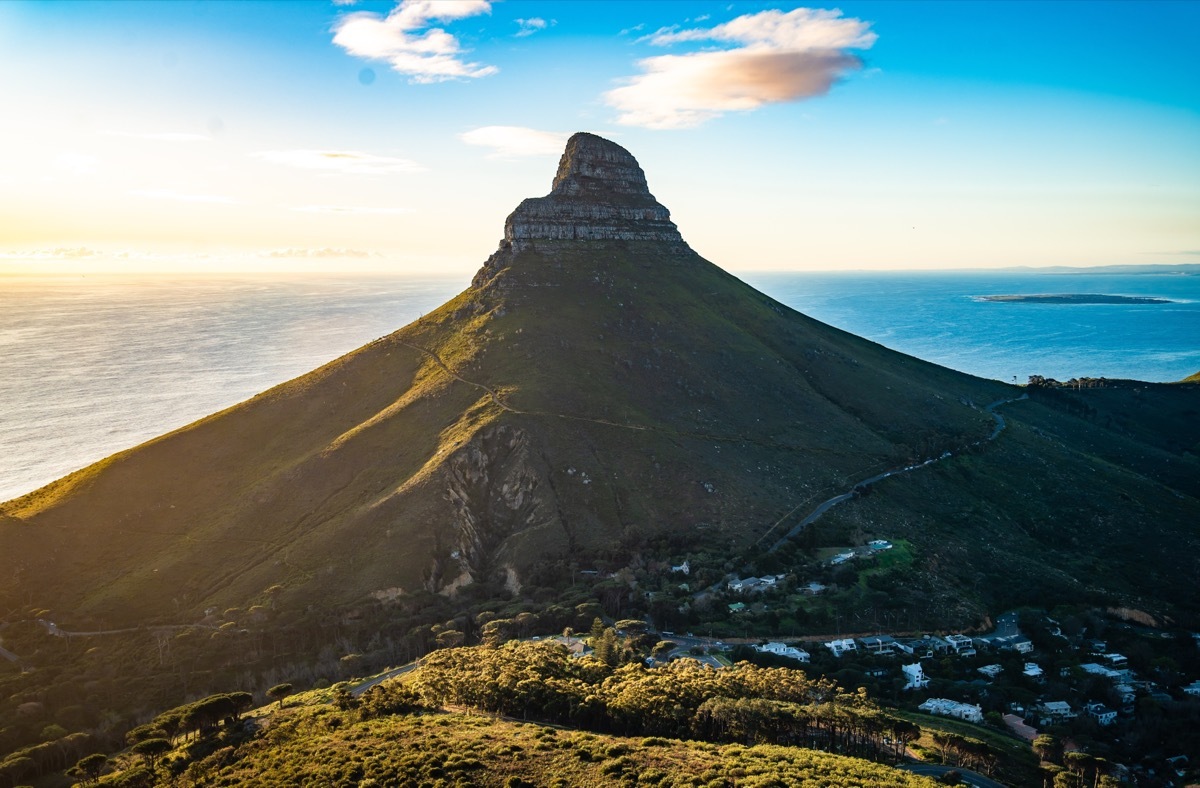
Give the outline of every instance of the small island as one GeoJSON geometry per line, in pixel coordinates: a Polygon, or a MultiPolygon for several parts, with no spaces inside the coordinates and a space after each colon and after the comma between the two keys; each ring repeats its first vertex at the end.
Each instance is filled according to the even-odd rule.
{"type": "Polygon", "coordinates": [[[1161,304],[1174,303],[1168,299],[1152,297],[1141,297],[1100,294],[1014,294],[1012,295],[995,295],[979,296],[978,300],[993,302],[1018,303],[1062,304],[1161,304]]]}

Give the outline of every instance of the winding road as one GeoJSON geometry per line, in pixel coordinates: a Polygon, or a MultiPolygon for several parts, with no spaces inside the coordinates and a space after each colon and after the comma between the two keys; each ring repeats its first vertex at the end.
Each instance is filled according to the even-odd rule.
{"type": "MultiPolygon", "coordinates": [[[[868,487],[887,478],[920,469],[954,456],[957,452],[947,451],[937,457],[928,459],[921,463],[883,472],[859,481],[848,491],[833,497],[821,503],[811,512],[771,546],[767,552],[774,552],[800,533],[806,527],[817,520],[833,507],[857,496],[868,487]]],[[[997,424],[985,440],[973,442],[970,447],[995,440],[1006,428],[1006,420],[995,410],[1000,406],[1028,399],[1028,394],[1023,394],[1018,398],[997,400],[984,408],[997,424]]]]}

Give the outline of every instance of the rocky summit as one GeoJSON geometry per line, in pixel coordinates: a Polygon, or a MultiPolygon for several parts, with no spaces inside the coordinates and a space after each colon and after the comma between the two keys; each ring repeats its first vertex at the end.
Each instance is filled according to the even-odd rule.
{"type": "Polygon", "coordinates": [[[649,191],[645,175],[634,157],[621,146],[592,134],[576,133],[568,141],[548,196],[524,200],[506,220],[504,238],[514,251],[521,251],[541,241],[584,240],[655,241],[684,244],[667,208],[657,202],[649,191]]]}
{"type": "MultiPolygon", "coordinates": [[[[569,140],[548,196],[523,200],[505,223],[503,241],[464,292],[417,322],[258,397],[91,466],[0,507],[0,607],[31,619],[50,615],[65,630],[190,622],[215,609],[259,610],[299,622],[404,604],[411,612],[496,599],[547,601],[568,593],[592,593],[614,612],[649,603],[633,572],[687,556],[715,571],[826,572],[816,550],[887,539],[904,546],[887,568],[858,583],[850,566],[835,578],[847,610],[882,609],[903,626],[971,625],[999,606],[1083,598],[1185,619],[1200,608],[1195,585],[1176,582],[1199,574],[1200,477],[1194,385],[1075,391],[1023,389],[958,373],[902,354],[808,318],[743,283],[689,249],[628,150],[589,133],[569,140]],[[579,577],[603,578],[582,590],[579,577]]],[[[655,612],[683,629],[706,603],[672,586],[655,612]]]]}

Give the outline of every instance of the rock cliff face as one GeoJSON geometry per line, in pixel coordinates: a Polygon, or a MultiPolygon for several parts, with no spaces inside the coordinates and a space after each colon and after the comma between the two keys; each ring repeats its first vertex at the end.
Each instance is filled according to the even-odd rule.
{"type": "Polygon", "coordinates": [[[543,241],[584,240],[658,241],[686,246],[668,211],[650,194],[644,174],[634,157],[622,147],[592,134],[576,133],[568,142],[548,196],[524,200],[505,222],[505,241],[517,252],[543,241]]]}

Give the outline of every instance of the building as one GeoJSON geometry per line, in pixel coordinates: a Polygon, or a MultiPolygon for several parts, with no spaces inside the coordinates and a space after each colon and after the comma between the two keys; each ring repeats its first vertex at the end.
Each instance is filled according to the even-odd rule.
{"type": "Polygon", "coordinates": [[[952,717],[975,723],[982,723],[983,719],[982,708],[978,705],[973,705],[942,698],[930,698],[923,703],[917,708],[928,713],[943,716],[952,717]]]}
{"type": "Polygon", "coordinates": [[[1105,726],[1113,724],[1116,720],[1117,712],[1100,703],[1088,703],[1085,709],[1088,715],[1095,717],[1100,725],[1105,726]]]}
{"type": "Polygon", "coordinates": [[[919,661],[910,665],[903,665],[901,669],[906,680],[905,690],[922,689],[928,685],[928,680],[919,661]]]}
{"type": "Polygon", "coordinates": [[[966,635],[960,634],[952,634],[945,637],[945,640],[956,653],[962,655],[967,655],[968,650],[972,656],[975,652],[972,639],[966,635]]]}
{"type": "Polygon", "coordinates": [[[1196,680],[1187,686],[1183,687],[1183,691],[1190,696],[1200,696],[1200,680],[1196,680]]]}
{"type": "Polygon", "coordinates": [[[671,568],[671,573],[681,573],[685,575],[690,575],[690,565],[689,561],[685,559],[685,560],[682,564],[673,566],[671,568]]]}
{"type": "Polygon", "coordinates": [[[826,643],[825,645],[832,652],[835,657],[839,657],[848,652],[857,652],[857,645],[853,639],[838,639],[826,643]]]}
{"type": "Polygon", "coordinates": [[[1024,665],[1023,675],[1026,677],[1039,682],[1044,681],[1044,671],[1037,663],[1027,662],[1024,665]]]}
{"type": "Polygon", "coordinates": [[[1040,703],[1037,710],[1041,716],[1043,725],[1062,723],[1077,716],[1068,703],[1064,701],[1052,701],[1040,703]]]}
{"type": "Polygon", "coordinates": [[[1021,635],[1011,635],[1004,637],[994,638],[993,643],[995,647],[1002,650],[1013,651],[1022,654],[1033,652],[1033,644],[1029,639],[1021,635]]]}
{"type": "Polygon", "coordinates": [[[1002,666],[999,664],[992,664],[977,668],[978,672],[990,678],[995,679],[1002,671],[1002,666]]]}
{"type": "Polygon", "coordinates": [[[1118,679],[1122,674],[1110,668],[1094,663],[1086,663],[1080,665],[1080,669],[1087,673],[1111,679],[1118,679]]]}
{"type": "Polygon", "coordinates": [[[869,653],[879,655],[889,655],[893,654],[896,648],[896,643],[895,639],[887,635],[878,635],[858,639],[858,643],[869,653]]]}
{"type": "Polygon", "coordinates": [[[762,653],[768,653],[790,658],[798,661],[806,663],[810,661],[810,655],[807,651],[791,646],[786,645],[780,642],[771,642],[753,647],[758,651],[762,653]]]}

